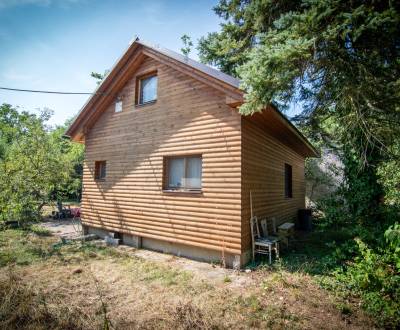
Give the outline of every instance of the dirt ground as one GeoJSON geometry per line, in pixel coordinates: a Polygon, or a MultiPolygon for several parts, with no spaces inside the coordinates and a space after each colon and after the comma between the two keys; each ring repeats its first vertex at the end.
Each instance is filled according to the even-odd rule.
{"type": "MultiPolygon", "coordinates": [[[[124,253],[150,261],[166,264],[184,271],[192,272],[197,278],[215,282],[221,282],[229,275],[231,286],[239,286],[246,285],[251,281],[251,277],[245,276],[240,272],[236,272],[231,269],[223,268],[217,265],[212,264],[179,257],[171,255],[143,249],[136,249],[123,244],[115,248],[115,249],[124,253]]],[[[82,233],[80,224],[70,219],[55,220],[49,219],[41,224],[41,226],[46,229],[51,231],[55,236],[74,237],[80,236],[82,233]]]]}
{"type": "Polygon", "coordinates": [[[50,218],[47,218],[44,222],[40,223],[40,226],[52,232],[55,236],[60,236],[58,237],[65,236],[72,237],[77,236],[82,234],[82,230],[80,222],[80,220],[76,221],[72,219],[68,219],[54,220],[50,218]]]}
{"type": "MultiPolygon", "coordinates": [[[[372,323],[355,305],[351,307],[351,312],[342,308],[343,301],[321,288],[311,276],[300,272],[292,273],[278,269],[261,268],[248,272],[238,272],[218,266],[146,250],[137,250],[126,246],[112,247],[105,247],[102,242],[76,243],[60,245],[58,236],[73,233],[75,228],[65,220],[45,222],[42,226],[53,232],[55,236],[45,237],[27,236],[32,244],[41,245],[44,252],[49,247],[57,246],[57,252],[37,262],[12,267],[12,271],[18,279],[19,284],[24,283],[36,292],[41,292],[45,300],[46,309],[60,316],[76,310],[83,323],[82,329],[93,329],[104,328],[105,323],[112,329],[267,329],[373,329],[372,323]],[[65,306],[66,312],[60,312],[60,306],[65,306]]],[[[0,268],[0,280],[5,279],[11,269],[0,268]]]]}

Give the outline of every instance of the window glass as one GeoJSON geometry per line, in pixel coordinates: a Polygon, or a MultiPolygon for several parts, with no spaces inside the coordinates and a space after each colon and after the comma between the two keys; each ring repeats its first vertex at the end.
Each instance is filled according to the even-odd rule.
{"type": "Polygon", "coordinates": [[[187,168],[185,182],[185,186],[188,188],[201,188],[201,172],[202,162],[200,157],[190,157],[192,158],[187,158],[187,168]]]}
{"type": "Polygon", "coordinates": [[[142,104],[153,101],[157,99],[157,75],[146,78],[140,80],[140,94],[139,103],[142,104]]]}
{"type": "Polygon", "coordinates": [[[96,161],[95,164],[95,178],[96,180],[100,180],[105,179],[106,175],[106,161],[96,161]]]}
{"type": "Polygon", "coordinates": [[[106,176],[106,163],[104,162],[102,162],[100,168],[100,178],[105,178],[106,176]]]}
{"type": "Polygon", "coordinates": [[[198,190],[202,189],[201,188],[202,164],[202,160],[201,156],[190,156],[188,157],[170,157],[166,158],[165,164],[167,165],[166,176],[165,181],[167,189],[198,190]]]}
{"type": "Polygon", "coordinates": [[[168,165],[169,173],[169,177],[168,181],[170,189],[171,188],[181,188],[183,187],[184,171],[184,159],[182,158],[173,158],[169,159],[169,167],[168,165]]]}
{"type": "Polygon", "coordinates": [[[290,198],[292,198],[292,166],[288,164],[285,164],[285,197],[290,198]]]}

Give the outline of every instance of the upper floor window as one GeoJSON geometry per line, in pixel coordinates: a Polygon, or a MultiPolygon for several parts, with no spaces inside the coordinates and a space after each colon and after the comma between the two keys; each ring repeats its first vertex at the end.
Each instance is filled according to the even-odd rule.
{"type": "Polygon", "coordinates": [[[158,83],[157,75],[156,73],[152,73],[139,78],[137,81],[138,90],[137,91],[137,104],[141,105],[152,102],[156,101],[157,97],[157,81],[158,83]]]}
{"type": "Polygon", "coordinates": [[[285,197],[287,198],[291,198],[293,197],[292,190],[292,166],[288,164],[285,163],[284,171],[285,175],[285,197]]]}
{"type": "Polygon", "coordinates": [[[197,191],[201,190],[202,164],[202,158],[200,154],[195,156],[188,156],[166,157],[164,163],[166,167],[165,172],[165,189],[172,190],[176,190],[197,191]]]}
{"type": "Polygon", "coordinates": [[[104,180],[106,176],[106,161],[95,161],[95,180],[104,180]]]}
{"type": "Polygon", "coordinates": [[[117,99],[117,101],[115,103],[115,110],[116,114],[118,112],[122,112],[122,109],[123,103],[121,99],[117,99]]]}

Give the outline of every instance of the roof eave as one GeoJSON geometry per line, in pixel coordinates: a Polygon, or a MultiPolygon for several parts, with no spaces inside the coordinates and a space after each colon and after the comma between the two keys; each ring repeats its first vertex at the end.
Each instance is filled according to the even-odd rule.
{"type": "Polygon", "coordinates": [[[317,149],[313,146],[297,127],[280,111],[278,109],[274,104],[271,104],[271,108],[273,108],[278,114],[288,125],[294,132],[304,144],[309,149],[310,153],[307,157],[319,158],[320,154],[317,149]]]}
{"type": "Polygon", "coordinates": [[[80,126],[82,122],[88,114],[86,110],[90,107],[94,106],[99,95],[104,94],[112,81],[118,74],[120,70],[126,63],[130,57],[137,49],[142,48],[157,52],[163,56],[169,57],[171,60],[182,64],[186,64],[189,69],[198,74],[206,76],[206,78],[212,80],[218,84],[221,90],[225,90],[236,98],[241,98],[243,94],[239,87],[239,81],[235,78],[227,75],[212,68],[204,69],[205,65],[198,63],[194,65],[195,61],[187,58],[177,53],[171,51],[167,52],[162,48],[153,46],[136,38],[136,41],[132,42],[123,54],[116,62],[107,75],[88,99],[85,104],[81,109],[75,119],[67,129],[65,135],[69,136],[73,141],[82,142],[81,136],[77,138],[77,130],[80,126]]]}
{"type": "Polygon", "coordinates": [[[111,69],[104,78],[94,91],[80,110],[74,120],[67,129],[64,134],[64,135],[68,136],[75,141],[74,134],[80,123],[86,115],[85,110],[96,102],[96,97],[100,95],[105,93],[105,91],[110,84],[112,80],[118,73],[120,68],[123,67],[129,57],[137,48],[142,46],[135,41],[129,45],[121,57],[116,61],[111,69]]]}

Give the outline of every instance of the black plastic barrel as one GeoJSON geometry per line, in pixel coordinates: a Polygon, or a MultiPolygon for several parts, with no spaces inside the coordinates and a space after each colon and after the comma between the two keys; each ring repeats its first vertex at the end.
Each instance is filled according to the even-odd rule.
{"type": "Polygon", "coordinates": [[[301,230],[307,231],[311,231],[313,226],[312,225],[312,213],[310,209],[299,209],[298,212],[298,218],[296,224],[296,229],[301,230]]]}

